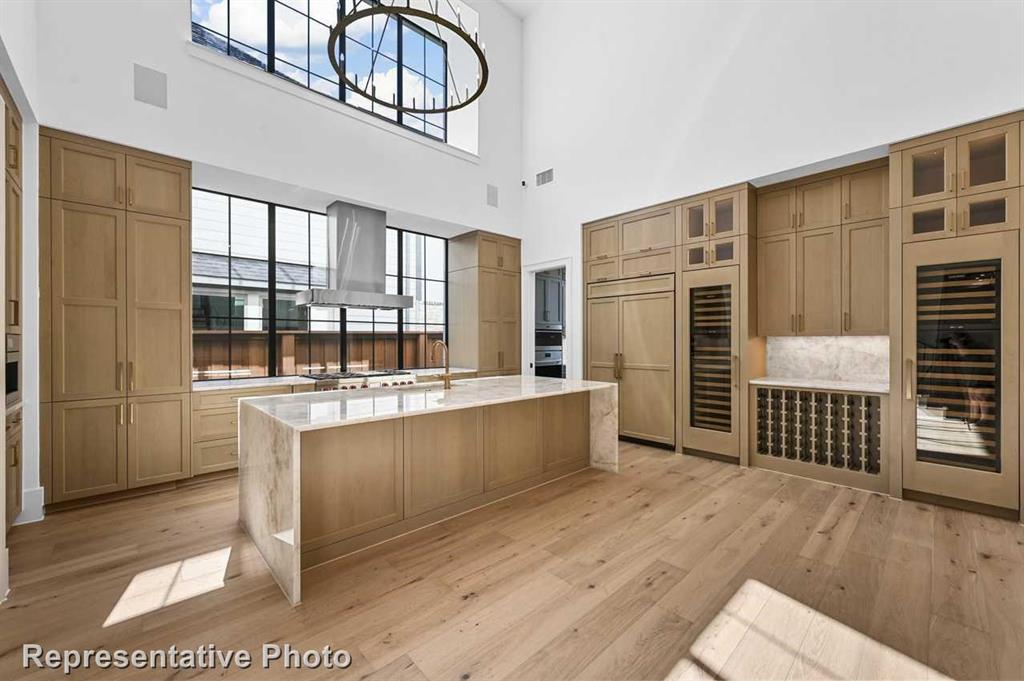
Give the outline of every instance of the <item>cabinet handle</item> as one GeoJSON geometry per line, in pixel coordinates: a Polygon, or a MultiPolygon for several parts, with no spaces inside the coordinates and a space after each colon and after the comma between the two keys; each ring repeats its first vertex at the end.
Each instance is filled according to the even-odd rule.
{"type": "Polygon", "coordinates": [[[791,316],[790,325],[791,331],[795,334],[797,330],[796,328],[796,324],[795,315],[791,313],[790,318],[791,316]]]}
{"type": "Polygon", "coordinates": [[[955,189],[955,171],[949,174],[948,192],[953,193],[955,189]]]}
{"type": "Polygon", "coordinates": [[[14,314],[15,324],[20,325],[20,300],[16,299],[12,301],[13,303],[14,314]]]}
{"type": "Polygon", "coordinates": [[[129,361],[128,366],[128,383],[130,392],[135,390],[135,374],[134,361],[129,361]]]}
{"type": "Polygon", "coordinates": [[[844,204],[844,217],[847,218],[851,217],[851,212],[850,205],[849,201],[844,204]]]}
{"type": "Polygon", "coordinates": [[[10,466],[12,468],[17,468],[20,464],[20,449],[21,447],[20,443],[15,443],[13,449],[14,454],[13,461],[10,466]]]}
{"type": "Polygon", "coordinates": [[[119,405],[119,425],[123,426],[125,421],[124,412],[124,405],[123,403],[119,405]]]}
{"type": "Polygon", "coordinates": [[[503,256],[498,256],[498,267],[503,267],[503,256]]]}
{"type": "Polygon", "coordinates": [[[791,227],[795,228],[796,226],[796,213],[791,214],[791,227]]]}
{"type": "Polygon", "coordinates": [[[803,315],[804,314],[800,313],[797,315],[798,319],[798,331],[802,332],[805,330],[804,319],[803,315]]]}
{"type": "Polygon", "coordinates": [[[9,152],[9,167],[13,169],[17,169],[19,164],[18,161],[18,147],[14,144],[8,145],[9,152]]]}
{"type": "Polygon", "coordinates": [[[129,423],[134,425],[135,419],[135,406],[134,402],[129,405],[129,423]]]}
{"type": "Polygon", "coordinates": [[[738,365],[738,356],[734,354],[731,357],[731,369],[733,381],[732,382],[733,387],[739,388],[738,365]]]}
{"type": "Polygon", "coordinates": [[[962,224],[960,228],[966,230],[970,227],[969,220],[969,213],[967,208],[964,208],[962,215],[962,224]]]}
{"type": "Polygon", "coordinates": [[[498,353],[498,362],[499,368],[503,368],[503,351],[499,350],[498,353]]]}
{"type": "Polygon", "coordinates": [[[124,188],[119,185],[116,189],[116,202],[119,204],[123,203],[124,192],[124,188]]]}
{"type": "Polygon", "coordinates": [[[595,258],[600,260],[607,259],[609,256],[607,254],[603,254],[599,255],[595,258]]]}
{"type": "Polygon", "coordinates": [[[120,391],[124,391],[124,365],[123,361],[118,361],[117,364],[116,374],[117,372],[116,381],[116,390],[120,391]]]}
{"type": "Polygon", "coordinates": [[[133,205],[133,192],[131,187],[127,187],[127,193],[128,205],[133,205]]]}
{"type": "Polygon", "coordinates": [[[904,361],[905,363],[904,381],[905,387],[905,398],[908,400],[912,400],[914,396],[913,385],[913,372],[914,360],[909,358],[904,361]]]}
{"type": "Polygon", "coordinates": [[[711,264],[715,264],[716,260],[716,255],[715,250],[713,247],[708,249],[709,256],[711,264]]]}
{"type": "Polygon", "coordinates": [[[956,231],[957,223],[957,217],[955,209],[951,209],[946,212],[947,219],[946,220],[947,227],[946,231],[953,233],[956,231]]]}
{"type": "Polygon", "coordinates": [[[963,169],[961,172],[961,189],[967,189],[967,170],[963,169]]]}
{"type": "Polygon", "coordinates": [[[804,224],[804,213],[801,209],[799,212],[798,226],[803,226],[804,224]]]}
{"type": "Polygon", "coordinates": [[[843,327],[845,331],[850,331],[850,314],[848,311],[843,313],[844,317],[843,327]]]}

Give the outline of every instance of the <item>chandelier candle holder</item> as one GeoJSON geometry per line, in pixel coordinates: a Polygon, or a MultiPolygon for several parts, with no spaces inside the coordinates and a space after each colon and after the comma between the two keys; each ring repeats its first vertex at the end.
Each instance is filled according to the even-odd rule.
{"type": "Polygon", "coordinates": [[[427,9],[414,6],[408,0],[403,4],[382,2],[375,4],[357,0],[350,11],[339,18],[339,23],[332,29],[327,46],[328,54],[332,66],[347,87],[378,105],[400,112],[414,114],[444,114],[464,108],[478,99],[486,88],[489,76],[485,45],[481,42],[477,30],[471,35],[462,22],[461,7],[452,5],[451,0],[443,0],[454,15],[454,21],[440,15],[441,0],[426,1],[427,9]],[[391,101],[378,97],[373,80],[374,67],[381,52],[381,43],[389,21],[397,21],[397,17],[407,17],[421,20],[428,26],[432,25],[440,36],[442,27],[455,35],[472,50],[478,63],[475,87],[472,91],[467,84],[460,93],[446,50],[444,68],[451,85],[447,100],[439,104],[434,97],[431,102],[417,102],[415,96],[411,100],[411,105],[399,102],[393,93],[391,101]],[[352,74],[354,81],[349,75],[344,63],[344,54],[338,50],[339,41],[343,39],[348,28],[363,20],[379,16],[386,18],[381,40],[372,46],[371,64],[366,79],[365,87],[359,84],[359,74],[352,74]]]}

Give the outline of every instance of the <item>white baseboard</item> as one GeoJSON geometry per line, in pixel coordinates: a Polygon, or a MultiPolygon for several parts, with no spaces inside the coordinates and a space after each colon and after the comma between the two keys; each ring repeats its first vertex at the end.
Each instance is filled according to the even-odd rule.
{"type": "Polygon", "coordinates": [[[22,510],[14,522],[15,525],[19,525],[41,521],[44,517],[44,488],[40,487],[23,490],[22,501],[22,510]]]}

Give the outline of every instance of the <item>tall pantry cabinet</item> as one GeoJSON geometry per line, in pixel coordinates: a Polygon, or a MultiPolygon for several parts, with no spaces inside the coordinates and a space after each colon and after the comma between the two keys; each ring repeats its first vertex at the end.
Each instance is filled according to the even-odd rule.
{"type": "Polygon", "coordinates": [[[520,240],[482,231],[474,231],[449,240],[448,265],[450,298],[449,325],[451,331],[449,341],[450,362],[452,366],[475,369],[480,377],[519,374],[522,366],[521,351],[520,240]]]}
{"type": "Polygon", "coordinates": [[[40,165],[41,370],[44,459],[50,460],[50,502],[60,502],[180,479],[190,476],[191,331],[190,326],[190,163],[49,129],[41,129],[40,149],[50,152],[40,165]]]}
{"type": "Polygon", "coordinates": [[[891,402],[890,437],[900,445],[898,488],[906,495],[951,499],[1019,514],[1022,479],[1020,462],[1021,396],[1020,232],[1022,159],[1020,145],[1024,112],[1018,112],[891,145],[889,154],[891,247],[902,255],[891,267],[891,402]]]}
{"type": "MultiPolygon", "coordinates": [[[[0,117],[4,127],[3,136],[4,169],[3,176],[4,191],[0,212],[4,216],[5,239],[4,315],[5,321],[5,361],[13,360],[11,353],[20,353],[20,335],[22,331],[22,281],[23,185],[23,132],[21,115],[5,83],[0,79],[0,117]]],[[[5,486],[5,531],[9,529],[21,511],[23,486],[22,428],[22,405],[20,397],[23,381],[22,361],[6,365],[17,367],[15,375],[8,374],[6,379],[4,480],[5,486]]]]}
{"type": "Polygon", "coordinates": [[[747,377],[761,365],[763,354],[750,334],[751,236],[754,202],[753,188],[744,183],[584,225],[582,239],[587,299],[585,309],[585,366],[587,379],[619,383],[619,436],[721,456],[741,458],[744,399],[740,399],[747,377]]]}

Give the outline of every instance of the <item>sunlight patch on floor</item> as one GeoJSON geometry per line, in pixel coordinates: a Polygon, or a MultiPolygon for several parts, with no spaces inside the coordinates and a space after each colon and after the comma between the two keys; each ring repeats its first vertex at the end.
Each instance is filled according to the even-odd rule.
{"type": "Polygon", "coordinates": [[[174,562],[136,574],[115,605],[102,626],[107,627],[159,609],[218,589],[224,586],[226,572],[231,552],[231,546],[174,562]]]}
{"type": "Polygon", "coordinates": [[[704,679],[742,680],[863,679],[910,679],[949,680],[943,674],[859,632],[756,580],[747,580],[702,632],[690,649],[690,657],[680,660],[664,681],[704,679]]]}

